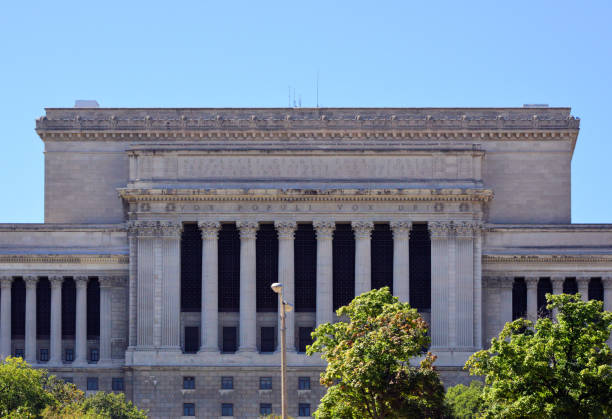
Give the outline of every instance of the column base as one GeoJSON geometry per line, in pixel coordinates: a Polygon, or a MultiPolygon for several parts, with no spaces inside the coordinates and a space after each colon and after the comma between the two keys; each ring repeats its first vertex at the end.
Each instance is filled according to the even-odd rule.
{"type": "Polygon", "coordinates": [[[257,352],[257,348],[255,347],[240,347],[237,352],[238,353],[252,353],[257,352]]]}
{"type": "Polygon", "coordinates": [[[218,346],[211,347],[205,346],[206,347],[201,347],[198,351],[198,353],[210,353],[217,352],[217,353],[221,352],[218,346]]]}

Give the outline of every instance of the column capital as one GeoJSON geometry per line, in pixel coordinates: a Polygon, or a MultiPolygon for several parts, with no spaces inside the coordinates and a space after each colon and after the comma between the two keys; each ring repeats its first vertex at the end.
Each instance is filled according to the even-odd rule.
{"type": "Polygon", "coordinates": [[[462,239],[470,239],[474,237],[476,227],[475,223],[471,222],[462,221],[455,224],[454,226],[457,238],[462,239]]]}
{"type": "Polygon", "coordinates": [[[276,221],[274,224],[277,231],[278,237],[279,240],[284,239],[294,239],[294,233],[297,228],[297,223],[294,221],[276,221]]]}
{"type": "Polygon", "coordinates": [[[355,235],[355,239],[370,239],[371,235],[371,231],[373,230],[374,226],[373,221],[352,221],[351,224],[355,235]]]}
{"type": "Polygon", "coordinates": [[[221,226],[220,222],[216,221],[204,220],[200,220],[202,221],[198,221],[198,226],[201,231],[201,235],[203,240],[216,240],[218,237],[218,231],[220,230],[221,226]]]}
{"type": "Polygon", "coordinates": [[[526,287],[529,289],[533,288],[537,288],[538,283],[539,279],[538,277],[526,277],[525,279],[526,287]]]}
{"type": "Polygon", "coordinates": [[[11,288],[13,280],[14,279],[10,276],[0,276],[0,288],[4,289],[7,288],[11,288]]]}
{"type": "Polygon", "coordinates": [[[554,276],[556,277],[551,277],[551,279],[553,290],[553,294],[559,294],[563,292],[563,286],[565,279],[564,277],[554,276]]]}
{"type": "Polygon", "coordinates": [[[430,233],[431,239],[444,239],[448,238],[453,230],[453,226],[450,222],[440,221],[434,221],[428,223],[428,228],[430,233]]]}
{"type": "Polygon", "coordinates": [[[86,286],[87,288],[88,278],[87,276],[75,276],[74,279],[75,285],[77,288],[81,287],[85,288],[86,286]]]}
{"type": "Polygon", "coordinates": [[[64,279],[63,276],[49,276],[49,279],[48,277],[51,287],[52,288],[61,287],[63,283],[64,279]]]}
{"type": "Polygon", "coordinates": [[[240,239],[256,239],[256,233],[259,227],[258,221],[248,220],[240,220],[236,222],[237,229],[239,229],[240,239]]]}
{"type": "Polygon", "coordinates": [[[335,228],[335,222],[330,220],[314,220],[313,223],[313,227],[316,231],[316,235],[317,239],[332,239],[335,228]]]}
{"type": "Polygon", "coordinates": [[[135,235],[141,237],[173,237],[175,238],[180,236],[182,229],[182,224],[174,221],[161,221],[138,220],[128,222],[128,234],[135,235]]]}
{"type": "Polygon", "coordinates": [[[604,289],[612,289],[612,276],[608,276],[606,277],[602,277],[602,284],[604,289]]]}
{"type": "Polygon", "coordinates": [[[588,284],[591,278],[588,276],[577,276],[576,279],[577,283],[585,283],[588,287],[588,284]]]}
{"type": "Polygon", "coordinates": [[[38,281],[38,277],[34,276],[27,276],[23,277],[26,287],[27,288],[36,288],[38,281]]]}
{"type": "Polygon", "coordinates": [[[412,222],[408,220],[400,220],[396,221],[392,221],[390,224],[390,227],[393,233],[394,237],[397,235],[409,234],[411,230],[412,226],[412,222]]]}

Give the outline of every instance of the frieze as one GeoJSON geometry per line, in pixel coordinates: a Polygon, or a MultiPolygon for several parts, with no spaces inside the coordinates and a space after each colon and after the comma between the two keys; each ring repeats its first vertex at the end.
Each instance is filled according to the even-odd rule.
{"type": "Polygon", "coordinates": [[[86,264],[90,265],[109,264],[129,264],[129,256],[125,255],[0,255],[0,263],[17,264],[28,264],[32,263],[41,264],[86,264]]]}
{"type": "Polygon", "coordinates": [[[612,255],[608,254],[609,255],[485,255],[483,257],[483,263],[491,264],[494,263],[515,263],[522,264],[529,263],[538,264],[577,263],[612,263],[612,255]]]}

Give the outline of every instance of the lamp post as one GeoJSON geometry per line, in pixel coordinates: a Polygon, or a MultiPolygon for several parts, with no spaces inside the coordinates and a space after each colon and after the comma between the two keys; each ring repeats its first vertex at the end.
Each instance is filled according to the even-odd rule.
{"type": "Polygon", "coordinates": [[[278,294],[279,298],[279,307],[281,338],[280,336],[281,356],[281,415],[282,419],[287,419],[287,411],[286,366],[286,324],[285,322],[286,314],[292,310],[292,306],[285,301],[283,297],[283,287],[281,283],[274,283],[270,286],[274,292],[278,294]]]}

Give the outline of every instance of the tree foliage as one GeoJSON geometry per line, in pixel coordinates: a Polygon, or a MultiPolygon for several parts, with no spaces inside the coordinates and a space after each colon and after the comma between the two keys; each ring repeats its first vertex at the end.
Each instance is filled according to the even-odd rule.
{"type": "Polygon", "coordinates": [[[451,410],[453,418],[462,419],[466,419],[477,418],[482,408],[482,397],[483,385],[481,381],[473,380],[468,387],[467,385],[459,384],[449,388],[446,393],[446,402],[451,410]]]}
{"type": "Polygon", "coordinates": [[[519,319],[506,325],[498,337],[493,339],[490,349],[477,352],[467,361],[466,366],[472,374],[485,376],[487,386],[483,389],[484,417],[520,418],[524,417],[549,418],[610,417],[612,413],[612,355],[606,342],[612,330],[612,313],[602,311],[602,303],[594,300],[582,302],[579,295],[547,295],[548,310],[558,309],[557,321],[541,317],[534,326],[529,320],[519,319]]]}
{"type": "Polygon", "coordinates": [[[389,418],[411,417],[430,418],[442,417],[444,410],[444,389],[433,366],[435,357],[424,350],[429,344],[428,325],[408,303],[402,303],[390,294],[388,286],[358,296],[348,305],[338,309],[337,315],[349,321],[321,324],[313,333],[314,343],[306,349],[309,355],[320,352],[329,365],[321,375],[321,384],[327,386],[328,390],[315,414],[317,418],[389,418]],[[409,360],[423,356],[419,366],[411,366],[409,360]]]}

